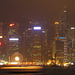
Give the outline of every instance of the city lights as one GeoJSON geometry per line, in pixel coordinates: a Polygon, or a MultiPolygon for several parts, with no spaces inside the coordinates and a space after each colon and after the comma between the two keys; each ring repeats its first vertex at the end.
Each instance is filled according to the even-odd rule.
{"type": "Polygon", "coordinates": [[[42,31],[42,33],[45,33],[45,31],[42,31]]]}
{"type": "Polygon", "coordinates": [[[55,24],[59,24],[59,22],[55,22],[55,24]]]}
{"type": "Polygon", "coordinates": [[[32,28],[28,28],[28,30],[32,30],[32,28]]]}
{"type": "Polygon", "coordinates": [[[2,45],[1,41],[0,43],[0,47],[2,45]]]}
{"type": "Polygon", "coordinates": [[[71,27],[71,29],[75,29],[75,27],[71,27]]]}
{"type": "Polygon", "coordinates": [[[3,36],[0,36],[0,38],[3,38],[3,36]]]}
{"type": "Polygon", "coordinates": [[[10,41],[18,41],[20,39],[18,38],[9,38],[10,41]]]}
{"type": "Polygon", "coordinates": [[[0,2],[0,10],[1,8],[0,17],[0,75],[5,74],[27,74],[36,74],[34,75],[41,74],[47,75],[54,74],[62,74],[64,75],[75,71],[75,22],[75,18],[74,14],[75,10],[75,0],[29,0],[31,1],[23,0],[4,1],[2,0],[0,2]]]}
{"type": "Polygon", "coordinates": [[[8,25],[11,27],[14,26],[13,22],[12,24],[8,25]]]}
{"type": "Polygon", "coordinates": [[[66,37],[60,37],[60,39],[66,39],[66,37]]]}
{"type": "Polygon", "coordinates": [[[34,30],[41,30],[41,27],[33,27],[34,30]]]}
{"type": "Polygon", "coordinates": [[[15,57],[15,60],[18,61],[19,61],[19,57],[15,57]]]}

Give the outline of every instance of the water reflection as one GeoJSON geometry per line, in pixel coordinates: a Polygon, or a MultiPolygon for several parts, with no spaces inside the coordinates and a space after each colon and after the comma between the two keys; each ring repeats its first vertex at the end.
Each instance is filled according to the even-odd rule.
{"type": "MultiPolygon", "coordinates": [[[[46,75],[42,73],[15,73],[11,74],[11,73],[8,74],[8,73],[4,75],[46,75]]],[[[3,75],[3,74],[2,73],[2,75],[3,75]]]]}

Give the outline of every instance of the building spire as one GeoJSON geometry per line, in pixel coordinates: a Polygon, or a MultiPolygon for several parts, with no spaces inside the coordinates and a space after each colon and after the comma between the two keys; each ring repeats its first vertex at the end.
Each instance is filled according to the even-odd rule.
{"type": "Polygon", "coordinates": [[[67,0],[64,0],[64,10],[67,10],[67,0]]]}

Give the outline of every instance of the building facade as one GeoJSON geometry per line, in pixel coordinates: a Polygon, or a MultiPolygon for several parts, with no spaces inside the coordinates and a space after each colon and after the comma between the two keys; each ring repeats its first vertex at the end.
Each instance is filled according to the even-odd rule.
{"type": "Polygon", "coordinates": [[[22,42],[22,46],[21,49],[23,49],[23,52],[22,53],[26,59],[24,60],[26,61],[30,61],[38,63],[42,63],[40,62],[44,63],[46,61],[46,57],[47,51],[46,53],[47,49],[47,46],[48,48],[47,43],[47,30],[46,29],[42,29],[41,26],[33,26],[33,27],[25,29],[24,33],[23,31],[22,40],[20,40],[24,42],[22,42]]]}
{"type": "Polygon", "coordinates": [[[71,26],[69,30],[69,36],[70,40],[69,45],[68,45],[70,49],[69,50],[68,54],[69,62],[75,63],[75,27],[73,26],[71,26]]]}
{"type": "Polygon", "coordinates": [[[7,42],[7,57],[9,61],[12,61],[11,58],[14,53],[19,52],[19,33],[18,35],[19,29],[19,24],[17,23],[10,23],[8,28],[7,31],[7,40],[6,38],[7,42]]]}

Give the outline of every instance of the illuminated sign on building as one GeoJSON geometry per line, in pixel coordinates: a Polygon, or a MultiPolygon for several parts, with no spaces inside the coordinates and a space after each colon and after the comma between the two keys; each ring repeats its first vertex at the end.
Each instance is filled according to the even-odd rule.
{"type": "Polygon", "coordinates": [[[66,37],[60,37],[60,39],[66,39],[66,37]]]}
{"type": "Polygon", "coordinates": [[[34,30],[41,30],[41,27],[33,27],[34,30]]]}
{"type": "Polygon", "coordinates": [[[18,41],[20,39],[18,38],[9,38],[10,41],[18,41]]]}
{"type": "Polygon", "coordinates": [[[0,38],[3,38],[3,36],[0,36],[0,38]]]}
{"type": "Polygon", "coordinates": [[[45,33],[45,31],[42,31],[42,33],[45,33]]]}
{"type": "Polygon", "coordinates": [[[14,23],[13,23],[9,25],[10,27],[14,26],[14,23]]]}
{"type": "Polygon", "coordinates": [[[71,29],[75,29],[75,27],[71,27],[71,29]]]}
{"type": "Polygon", "coordinates": [[[32,30],[32,28],[28,28],[28,30],[32,30]]]}

